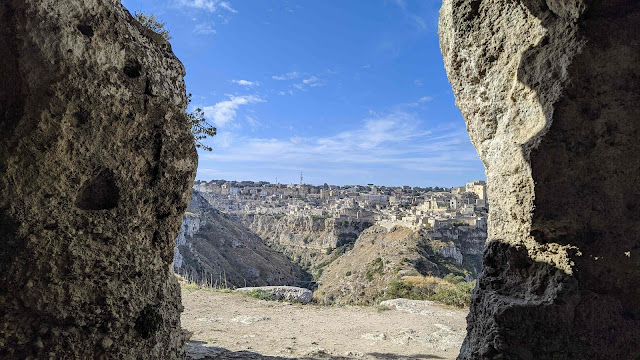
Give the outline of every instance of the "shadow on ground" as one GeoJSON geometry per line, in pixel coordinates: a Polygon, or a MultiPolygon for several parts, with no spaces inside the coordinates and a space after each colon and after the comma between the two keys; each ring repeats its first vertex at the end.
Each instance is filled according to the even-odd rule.
{"type": "MultiPolygon", "coordinates": [[[[236,359],[259,360],[342,360],[361,359],[361,357],[349,357],[335,356],[319,351],[311,355],[297,358],[282,357],[276,356],[265,356],[255,352],[249,351],[232,351],[224,348],[205,345],[208,343],[201,341],[189,341],[186,345],[187,359],[194,360],[219,360],[236,359]]],[[[438,356],[425,354],[413,355],[399,355],[391,353],[368,353],[368,358],[372,357],[375,359],[384,360],[388,359],[401,360],[445,359],[438,356]]]]}

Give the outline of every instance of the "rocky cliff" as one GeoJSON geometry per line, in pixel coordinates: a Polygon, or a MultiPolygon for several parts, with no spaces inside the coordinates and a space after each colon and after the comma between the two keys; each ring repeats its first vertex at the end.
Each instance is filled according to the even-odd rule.
{"type": "Polygon", "coordinates": [[[489,236],[482,274],[472,302],[467,334],[459,359],[637,359],[640,355],[640,244],[639,240],[640,158],[640,3],[636,1],[577,0],[573,1],[539,0],[500,1],[445,0],[441,8],[439,32],[446,69],[472,141],[485,165],[490,203],[489,236]]]}
{"type": "Polygon", "coordinates": [[[191,281],[216,286],[240,287],[249,286],[282,285],[308,285],[309,276],[284,255],[269,248],[260,237],[237,221],[213,208],[209,204],[198,192],[194,191],[187,212],[183,217],[181,230],[177,238],[174,256],[174,270],[191,281]]]}
{"type": "Polygon", "coordinates": [[[337,218],[328,218],[312,216],[297,216],[280,214],[278,215],[246,215],[239,217],[240,221],[261,237],[271,247],[285,254],[296,262],[300,264],[317,276],[323,264],[336,256],[332,254],[335,249],[343,252],[352,246],[362,231],[372,225],[370,222],[337,218]]]}
{"type": "Polygon", "coordinates": [[[64,0],[49,1],[9,0],[0,2],[0,190],[0,358],[107,358],[170,359],[184,357],[183,336],[180,326],[180,289],[170,269],[174,239],[188,201],[197,161],[193,140],[185,116],[184,68],[160,36],[142,27],[117,0],[94,1],[64,0]]]}

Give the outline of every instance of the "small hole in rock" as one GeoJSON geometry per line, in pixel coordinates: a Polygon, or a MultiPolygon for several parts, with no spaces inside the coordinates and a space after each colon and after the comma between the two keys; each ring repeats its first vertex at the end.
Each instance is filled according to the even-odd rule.
{"type": "Polygon", "coordinates": [[[136,78],[140,76],[141,74],[141,70],[142,68],[140,63],[136,60],[128,60],[125,64],[125,66],[123,70],[126,75],[131,78],[136,78]]]}
{"type": "Polygon", "coordinates": [[[135,321],[135,330],[140,334],[142,338],[147,339],[156,333],[160,328],[163,322],[163,318],[161,314],[151,305],[147,305],[142,311],[135,321]]]}
{"type": "Polygon", "coordinates": [[[112,171],[107,169],[102,171],[92,179],[85,182],[82,186],[76,199],[76,206],[81,209],[88,210],[102,210],[115,208],[118,204],[119,198],[120,196],[119,189],[116,185],[112,171]]]}
{"type": "Polygon", "coordinates": [[[76,126],[81,126],[85,125],[88,121],[88,114],[84,111],[80,110],[73,113],[73,116],[76,121],[76,126]]]}
{"type": "Polygon", "coordinates": [[[94,33],[92,27],[88,25],[78,25],[77,28],[82,34],[88,37],[92,37],[94,33]]]}

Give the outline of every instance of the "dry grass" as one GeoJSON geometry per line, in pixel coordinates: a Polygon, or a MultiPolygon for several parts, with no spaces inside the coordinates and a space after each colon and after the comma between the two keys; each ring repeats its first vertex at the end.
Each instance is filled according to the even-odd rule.
{"type": "Polygon", "coordinates": [[[232,288],[216,286],[212,286],[208,283],[200,284],[197,283],[180,275],[181,274],[174,273],[175,276],[183,292],[184,291],[197,291],[201,290],[206,291],[211,291],[230,292],[232,288]]]}
{"type": "Polygon", "coordinates": [[[440,285],[443,283],[447,283],[442,279],[437,277],[431,276],[422,276],[418,275],[416,276],[402,276],[401,280],[414,286],[429,287],[435,285],[440,285]]]}

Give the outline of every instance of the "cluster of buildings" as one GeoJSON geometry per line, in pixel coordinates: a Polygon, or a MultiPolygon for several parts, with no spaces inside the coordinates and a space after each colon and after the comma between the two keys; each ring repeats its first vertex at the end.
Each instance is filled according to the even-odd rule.
{"type": "Polygon", "coordinates": [[[304,184],[273,184],[265,182],[213,180],[209,182],[195,181],[194,189],[204,194],[212,205],[222,211],[241,215],[252,214],[262,214],[319,217],[371,222],[387,227],[399,225],[415,229],[425,228],[440,229],[458,226],[467,226],[486,230],[488,209],[486,185],[485,181],[479,180],[467,183],[463,186],[451,188],[387,187],[378,187],[373,185],[335,186],[326,184],[319,186],[304,184]]]}

